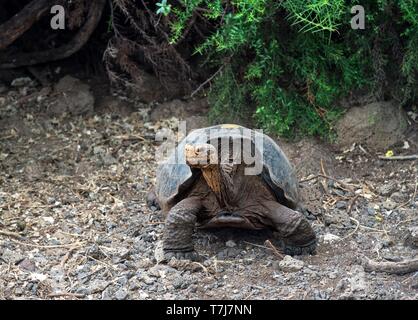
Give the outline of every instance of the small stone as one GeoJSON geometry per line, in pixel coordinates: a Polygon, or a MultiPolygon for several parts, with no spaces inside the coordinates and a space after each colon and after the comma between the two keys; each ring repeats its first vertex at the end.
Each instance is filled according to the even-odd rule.
{"type": "Polygon", "coordinates": [[[336,291],[339,292],[344,292],[347,288],[349,285],[349,280],[348,278],[344,278],[340,280],[337,284],[335,288],[336,291]]]}
{"type": "Polygon", "coordinates": [[[102,159],[105,166],[106,165],[112,165],[118,163],[117,159],[115,158],[111,155],[107,153],[107,154],[104,155],[102,159]]]}
{"type": "Polygon", "coordinates": [[[48,277],[47,275],[38,273],[32,273],[31,276],[31,280],[33,281],[37,281],[41,282],[46,280],[48,277]]]}
{"type": "Polygon", "coordinates": [[[96,154],[105,154],[106,152],[104,148],[100,146],[95,146],[93,149],[93,153],[96,154]]]}
{"type": "Polygon", "coordinates": [[[175,278],[172,282],[172,284],[174,288],[175,289],[177,290],[182,288],[183,282],[182,278],[180,277],[175,278]]]}
{"type": "Polygon", "coordinates": [[[391,183],[387,183],[383,184],[377,188],[377,192],[381,195],[384,196],[388,196],[392,194],[396,189],[396,184],[393,182],[389,182],[391,183]]]}
{"type": "Polygon", "coordinates": [[[231,248],[236,247],[237,244],[232,240],[228,240],[226,243],[226,246],[231,248]]]}
{"type": "Polygon", "coordinates": [[[11,86],[16,87],[22,87],[27,86],[32,83],[32,79],[28,77],[20,77],[22,78],[17,78],[12,81],[11,86]]]}
{"type": "Polygon", "coordinates": [[[336,208],[339,209],[346,209],[347,207],[347,202],[345,201],[338,201],[336,204],[336,208]]]}
{"type": "Polygon", "coordinates": [[[1,257],[1,259],[7,262],[8,263],[15,265],[25,259],[25,256],[17,252],[7,249],[6,248],[1,257]]]}
{"type": "Polygon", "coordinates": [[[399,203],[405,201],[405,197],[403,193],[399,192],[394,192],[390,197],[390,199],[394,201],[395,202],[399,203]]]}
{"type": "Polygon", "coordinates": [[[6,103],[6,99],[4,97],[0,97],[0,107],[3,107],[6,103]]]}
{"type": "Polygon", "coordinates": [[[43,219],[46,223],[50,224],[54,224],[55,221],[53,217],[43,217],[43,219]]]}
{"type": "Polygon", "coordinates": [[[101,298],[103,300],[112,300],[113,292],[112,286],[111,288],[110,286],[108,287],[104,290],[103,290],[101,298]]]}
{"type": "Polygon", "coordinates": [[[304,262],[300,260],[295,259],[288,255],[286,255],[279,263],[279,269],[286,272],[294,272],[298,271],[302,269],[304,265],[304,262]]]}
{"type": "Polygon", "coordinates": [[[115,296],[116,299],[119,300],[126,300],[128,297],[128,293],[126,289],[124,288],[120,288],[120,289],[116,291],[115,296]]]}
{"type": "Polygon", "coordinates": [[[139,299],[143,300],[149,298],[149,294],[145,292],[144,293],[143,291],[139,293],[139,299]]]}
{"type": "Polygon", "coordinates": [[[142,279],[143,281],[146,285],[150,285],[154,284],[155,280],[155,279],[146,275],[144,275],[142,279]]]}
{"type": "Polygon", "coordinates": [[[328,233],[323,236],[323,242],[326,243],[332,243],[341,239],[339,236],[329,233],[328,233]]]}
{"type": "Polygon", "coordinates": [[[387,199],[383,204],[383,207],[387,210],[394,210],[397,206],[397,204],[393,201],[391,199],[387,199]]]}
{"type": "Polygon", "coordinates": [[[19,231],[21,232],[25,230],[26,226],[26,225],[25,221],[20,220],[16,222],[16,226],[18,230],[19,231]]]}
{"type": "Polygon", "coordinates": [[[51,205],[55,203],[56,201],[57,200],[53,197],[48,197],[47,200],[48,205],[51,205]]]}
{"type": "Polygon", "coordinates": [[[20,296],[23,295],[24,291],[23,288],[19,287],[17,287],[14,292],[16,296],[20,296]]]}
{"type": "Polygon", "coordinates": [[[313,296],[314,300],[329,300],[329,294],[327,292],[319,290],[316,289],[314,292],[313,296]]]}
{"type": "Polygon", "coordinates": [[[371,216],[375,216],[375,209],[370,207],[367,207],[366,211],[367,209],[367,214],[371,216]]]}

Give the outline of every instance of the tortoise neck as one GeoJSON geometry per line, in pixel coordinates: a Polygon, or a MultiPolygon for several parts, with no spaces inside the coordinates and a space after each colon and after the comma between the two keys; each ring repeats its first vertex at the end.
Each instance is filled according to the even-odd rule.
{"type": "Polygon", "coordinates": [[[214,166],[203,168],[201,170],[204,178],[206,182],[212,191],[216,193],[220,193],[221,189],[221,176],[220,169],[218,165],[214,166]]]}
{"type": "Polygon", "coordinates": [[[221,208],[228,207],[229,199],[231,194],[233,194],[232,190],[233,186],[231,177],[224,171],[221,165],[213,165],[215,166],[210,166],[206,168],[201,169],[203,176],[206,182],[215,195],[221,208]]]}

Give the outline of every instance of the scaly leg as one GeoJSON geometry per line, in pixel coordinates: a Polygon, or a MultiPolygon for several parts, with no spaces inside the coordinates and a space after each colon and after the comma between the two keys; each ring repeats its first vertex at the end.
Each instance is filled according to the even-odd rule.
{"type": "Polygon", "coordinates": [[[168,213],[165,223],[165,228],[163,238],[163,249],[165,253],[165,257],[168,261],[172,257],[179,259],[185,259],[196,260],[198,257],[194,249],[192,241],[192,236],[195,228],[196,218],[202,207],[201,201],[199,197],[191,197],[184,199],[175,205],[168,213]]]}
{"type": "Polygon", "coordinates": [[[266,214],[271,221],[273,227],[278,233],[284,244],[284,250],[286,254],[295,255],[310,254],[315,252],[317,241],[316,236],[312,228],[307,220],[302,213],[291,209],[277,202],[269,201],[263,204],[268,209],[266,214]]]}

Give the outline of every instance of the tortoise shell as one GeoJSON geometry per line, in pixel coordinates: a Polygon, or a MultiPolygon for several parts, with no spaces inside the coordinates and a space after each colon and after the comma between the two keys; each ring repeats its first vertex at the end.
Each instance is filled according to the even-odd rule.
{"type": "Polygon", "coordinates": [[[286,156],[279,146],[268,136],[255,130],[252,130],[238,125],[228,124],[224,124],[195,130],[188,134],[177,146],[171,153],[169,157],[158,165],[156,175],[156,184],[155,191],[160,205],[163,210],[167,211],[183,198],[184,193],[190,188],[198,175],[200,170],[190,168],[185,161],[184,149],[186,144],[196,144],[211,143],[217,139],[251,139],[252,145],[256,152],[261,155],[262,167],[262,171],[260,175],[273,191],[277,199],[277,201],[293,209],[297,207],[299,202],[298,183],[295,172],[286,156]]]}

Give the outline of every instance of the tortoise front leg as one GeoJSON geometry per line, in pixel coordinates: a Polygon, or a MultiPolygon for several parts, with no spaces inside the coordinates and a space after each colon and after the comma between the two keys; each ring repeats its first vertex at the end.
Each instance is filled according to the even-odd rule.
{"type": "Polygon", "coordinates": [[[284,244],[284,250],[286,254],[295,255],[314,253],[317,243],[316,235],[308,221],[302,213],[291,209],[277,202],[269,201],[263,204],[268,208],[266,214],[271,221],[273,227],[278,233],[284,244]]]}
{"type": "Polygon", "coordinates": [[[175,205],[168,213],[165,223],[165,228],[163,236],[163,244],[164,256],[168,261],[172,257],[179,259],[184,259],[197,260],[197,255],[193,247],[192,237],[195,227],[197,215],[202,208],[202,203],[199,197],[191,197],[184,199],[175,205]]]}

